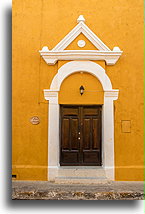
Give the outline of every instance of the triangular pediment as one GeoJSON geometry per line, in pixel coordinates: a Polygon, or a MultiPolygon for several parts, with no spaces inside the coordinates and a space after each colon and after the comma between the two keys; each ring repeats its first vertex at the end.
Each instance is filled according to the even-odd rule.
{"type": "Polygon", "coordinates": [[[53,51],[61,51],[67,48],[80,34],[83,34],[96,48],[97,49],[101,51],[112,51],[96,36],[84,22],[86,20],[80,20],[78,24],[61,40],[52,50],[53,51]]]}
{"type": "Polygon", "coordinates": [[[42,56],[46,63],[50,65],[54,65],[58,60],[102,60],[106,61],[107,65],[114,65],[118,60],[122,53],[122,51],[117,47],[113,47],[113,51],[102,42],[84,22],[85,22],[83,15],[80,15],[78,19],[77,20],[78,24],[57,44],[52,50],[49,50],[47,46],[45,46],[39,51],[41,56],[42,56]],[[87,48],[85,40],[89,41],[91,45],[89,46],[91,47],[87,48]],[[77,41],[77,47],[75,43],[75,49],[73,45],[71,48],[71,44],[75,41],[77,41]],[[85,39],[81,39],[77,40],[81,35],[83,35],[85,39]]]}

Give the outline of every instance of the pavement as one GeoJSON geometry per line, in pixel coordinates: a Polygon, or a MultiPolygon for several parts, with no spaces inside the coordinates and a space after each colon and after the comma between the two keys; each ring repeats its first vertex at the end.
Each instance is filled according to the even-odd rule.
{"type": "Polygon", "coordinates": [[[144,200],[144,182],[138,182],[128,181],[130,182],[122,181],[124,182],[117,181],[113,181],[108,183],[91,184],[86,185],[74,184],[60,184],[47,181],[12,181],[12,199],[15,200],[144,200]]]}

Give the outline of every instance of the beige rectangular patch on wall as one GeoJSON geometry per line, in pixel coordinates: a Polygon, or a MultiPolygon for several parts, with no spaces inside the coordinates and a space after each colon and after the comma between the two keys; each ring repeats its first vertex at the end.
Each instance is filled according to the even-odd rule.
{"type": "Polygon", "coordinates": [[[121,129],[122,133],[131,133],[131,121],[129,120],[122,120],[121,123],[121,129]]]}

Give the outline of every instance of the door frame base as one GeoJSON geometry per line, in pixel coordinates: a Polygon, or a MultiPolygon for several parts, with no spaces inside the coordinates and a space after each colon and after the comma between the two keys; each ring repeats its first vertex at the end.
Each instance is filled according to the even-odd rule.
{"type": "MultiPolygon", "coordinates": [[[[70,177],[76,179],[78,178],[82,180],[83,179],[88,180],[91,178],[89,177],[93,178],[92,182],[96,183],[96,181],[102,179],[102,177],[104,181],[109,181],[111,180],[109,176],[111,173],[110,169],[105,168],[102,166],[84,166],[78,167],[80,166],[60,166],[56,167],[48,167],[49,173],[49,181],[55,182],[54,181],[57,179],[62,178],[67,181],[68,180],[70,180],[70,177]],[[93,172],[96,172],[97,176],[96,176],[83,177],[86,175],[82,175],[82,170],[86,171],[85,172],[84,174],[90,175],[90,170],[93,170],[91,169],[96,170],[93,172]],[[70,171],[77,172],[73,177],[69,176],[70,175],[70,171]],[[65,173],[64,172],[62,176],[62,170],[66,172],[65,173]],[[93,179],[96,178],[96,180],[93,179]],[[79,170],[81,169],[81,171],[79,170]],[[102,175],[103,173],[103,177],[102,175]]],[[[80,184],[80,181],[79,182],[80,184]]]]}

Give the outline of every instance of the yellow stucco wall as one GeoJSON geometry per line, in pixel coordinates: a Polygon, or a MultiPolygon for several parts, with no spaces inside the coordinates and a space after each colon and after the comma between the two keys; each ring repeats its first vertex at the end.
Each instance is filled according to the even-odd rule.
{"type": "Polygon", "coordinates": [[[66,78],[61,86],[61,88],[59,94],[59,104],[103,104],[104,102],[104,94],[102,86],[100,82],[93,76],[89,74],[84,72],[85,73],[76,73],[71,75],[67,78],[66,78]],[[80,95],[79,89],[81,85],[83,85],[85,89],[83,96],[80,95]]]}
{"type": "MultiPolygon", "coordinates": [[[[47,180],[47,157],[48,113],[48,103],[44,100],[43,89],[48,89],[52,80],[58,69],[65,61],[59,62],[52,66],[48,66],[40,56],[39,51],[45,44],[51,49],[77,24],[76,20],[80,14],[84,15],[87,24],[94,33],[111,49],[115,46],[119,46],[124,52],[115,66],[108,66],[103,62],[97,62],[104,68],[112,82],[113,88],[120,89],[119,98],[115,103],[115,166],[116,166],[115,175],[116,180],[143,180],[143,0],[120,0],[116,1],[112,0],[54,0],[47,1],[43,0],[13,0],[13,28],[12,33],[13,45],[12,49],[13,53],[13,60],[12,64],[13,68],[12,81],[13,98],[12,111],[13,116],[12,121],[13,132],[12,137],[13,142],[12,157],[13,164],[12,173],[17,175],[17,179],[24,180],[47,180]],[[131,121],[131,132],[127,133],[122,133],[122,120],[127,120],[131,121]],[[32,125],[29,119],[33,116],[38,116],[40,119],[40,125],[32,125]]],[[[70,76],[63,82],[59,96],[59,103],[64,103],[69,102],[82,104],[83,103],[90,104],[94,102],[103,103],[103,93],[98,94],[94,100],[91,92],[87,92],[81,98],[76,92],[81,82],[85,85],[86,90],[102,90],[102,86],[95,78],[88,74],[82,74],[78,73],[70,76]],[[72,97],[72,101],[67,93],[68,87],[72,97]]],[[[82,34],[66,49],[79,49],[76,43],[80,38],[84,38],[87,43],[86,49],[94,49],[94,46],[87,41],[82,34]]]]}

